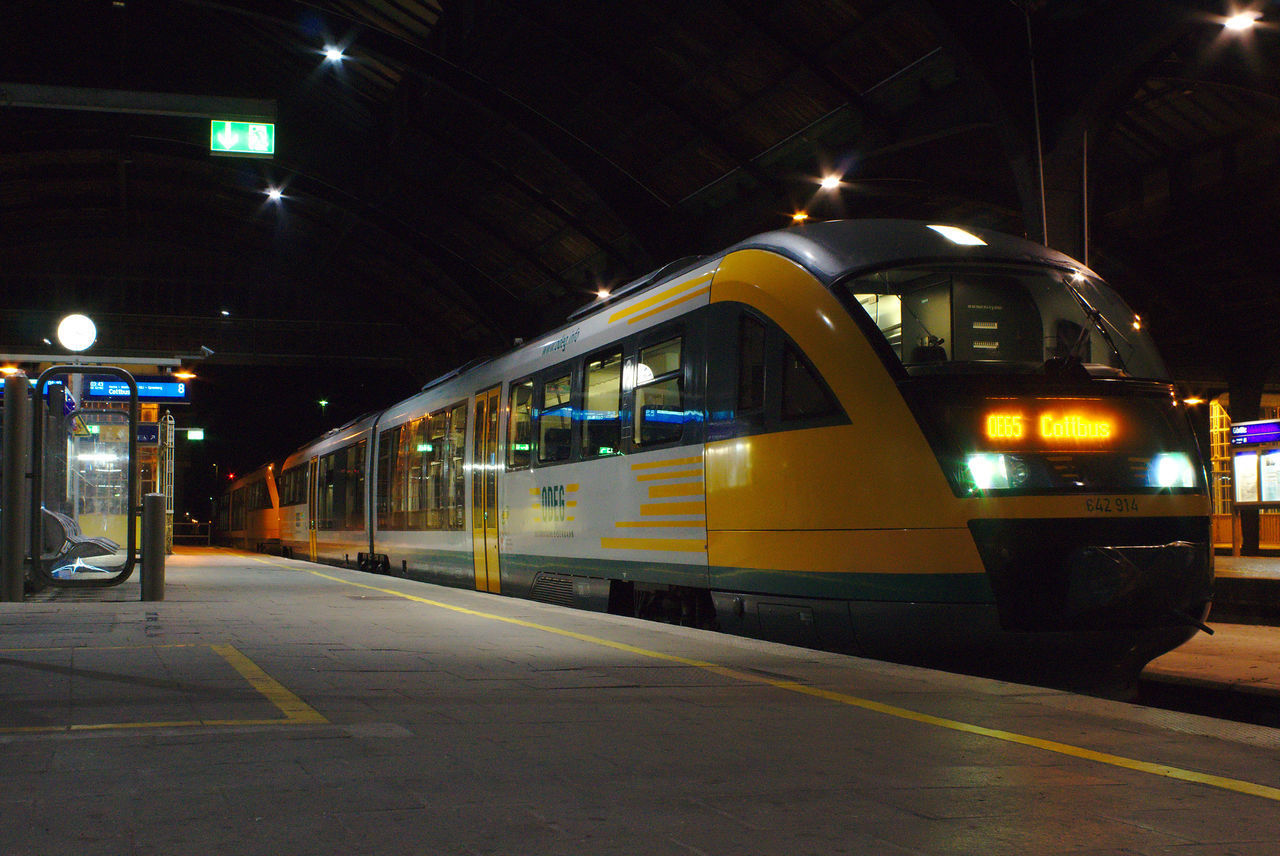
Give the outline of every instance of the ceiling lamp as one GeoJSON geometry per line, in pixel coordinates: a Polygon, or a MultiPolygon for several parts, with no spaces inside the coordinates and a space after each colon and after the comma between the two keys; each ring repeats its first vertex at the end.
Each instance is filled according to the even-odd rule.
{"type": "Polygon", "coordinates": [[[1224,27],[1229,30],[1236,31],[1243,31],[1251,29],[1255,26],[1257,21],[1262,16],[1258,12],[1250,10],[1237,13],[1227,18],[1223,23],[1224,27]]]}

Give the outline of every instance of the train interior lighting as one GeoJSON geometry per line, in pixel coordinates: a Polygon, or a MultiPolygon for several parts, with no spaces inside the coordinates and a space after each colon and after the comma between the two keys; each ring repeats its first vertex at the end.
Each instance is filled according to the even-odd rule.
{"type": "Polygon", "coordinates": [[[843,283],[845,301],[858,304],[876,324],[893,352],[912,375],[991,371],[997,362],[1005,373],[1041,372],[1049,361],[1078,363],[1095,376],[1167,377],[1167,371],[1139,318],[1107,285],[1097,281],[1013,268],[960,268],[907,267],[868,275],[843,283]]]}

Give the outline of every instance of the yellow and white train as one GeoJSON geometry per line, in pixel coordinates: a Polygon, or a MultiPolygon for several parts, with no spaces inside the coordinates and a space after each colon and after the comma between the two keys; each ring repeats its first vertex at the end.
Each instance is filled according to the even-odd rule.
{"type": "MultiPolygon", "coordinates": [[[[713,256],[672,264],[596,302],[539,341],[441,378],[407,400],[330,432],[261,474],[278,485],[278,538],[290,555],[578,607],[653,617],[837,649],[938,660],[997,650],[1057,663],[1132,669],[1190,637],[1208,614],[1213,575],[1205,476],[1194,433],[1140,319],[1093,273],[1064,255],[1009,235],[908,221],[837,221],[760,235],[713,256]]],[[[262,543],[260,533],[242,532],[242,545],[262,543]]]]}

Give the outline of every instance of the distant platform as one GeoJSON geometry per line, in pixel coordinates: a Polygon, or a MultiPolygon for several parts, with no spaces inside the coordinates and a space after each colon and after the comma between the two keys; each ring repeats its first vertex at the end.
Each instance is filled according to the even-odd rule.
{"type": "Polygon", "coordinates": [[[1216,621],[1251,624],[1280,625],[1280,557],[1264,556],[1220,556],[1215,556],[1215,590],[1214,605],[1208,622],[1212,625],[1216,621]]]}

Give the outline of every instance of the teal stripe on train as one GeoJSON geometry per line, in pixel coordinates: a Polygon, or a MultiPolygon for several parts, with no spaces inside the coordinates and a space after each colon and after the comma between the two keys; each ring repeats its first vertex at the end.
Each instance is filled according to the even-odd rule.
{"type": "Polygon", "coordinates": [[[784,596],[865,601],[911,601],[941,603],[994,603],[994,596],[986,574],[921,574],[917,573],[885,574],[780,571],[712,566],[708,575],[701,567],[663,563],[504,554],[502,558],[502,579],[505,592],[515,594],[528,591],[537,573],[551,573],[600,578],[609,578],[664,585],[680,585],[743,593],[762,592],[784,596]]]}

